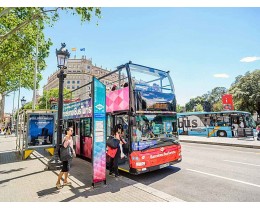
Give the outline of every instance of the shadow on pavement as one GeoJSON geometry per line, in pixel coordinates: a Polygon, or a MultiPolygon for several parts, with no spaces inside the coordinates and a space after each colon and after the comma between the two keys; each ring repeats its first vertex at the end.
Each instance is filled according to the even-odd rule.
{"type": "Polygon", "coordinates": [[[37,193],[38,197],[40,198],[45,196],[54,195],[60,193],[59,189],[58,191],[56,187],[52,187],[52,188],[42,190],[38,192],[37,193]]]}
{"type": "Polygon", "coordinates": [[[138,175],[134,175],[128,174],[124,172],[122,172],[120,173],[127,177],[141,183],[145,185],[149,185],[153,183],[161,180],[171,175],[180,171],[181,169],[181,168],[173,166],[170,166],[165,168],[157,170],[142,174],[138,175]]]}
{"type": "Polygon", "coordinates": [[[0,171],[0,174],[8,174],[14,172],[21,171],[25,169],[26,168],[20,168],[16,169],[6,170],[0,171]]]}
{"type": "Polygon", "coordinates": [[[21,158],[21,157],[18,151],[13,151],[3,152],[3,150],[0,154],[0,164],[4,164],[18,162],[22,161],[21,158]]]}
{"type": "Polygon", "coordinates": [[[10,179],[2,180],[0,181],[0,185],[6,182],[13,181],[11,180],[22,178],[28,176],[34,175],[40,173],[44,172],[42,171],[38,171],[33,173],[32,173],[20,176],[11,178],[10,179]]]}
{"type": "MultiPolygon", "coordinates": [[[[109,192],[114,193],[119,192],[122,188],[127,187],[130,185],[121,181],[120,184],[115,183],[119,180],[114,179],[113,181],[106,185],[101,185],[97,187],[93,188],[91,187],[87,188],[83,186],[81,187],[75,188],[71,187],[71,190],[74,194],[74,196],[72,196],[61,201],[62,202],[66,202],[71,201],[79,197],[86,198],[88,198],[92,196],[105,194],[105,193],[109,192]]],[[[105,202],[105,200],[102,201],[105,202]]]]}

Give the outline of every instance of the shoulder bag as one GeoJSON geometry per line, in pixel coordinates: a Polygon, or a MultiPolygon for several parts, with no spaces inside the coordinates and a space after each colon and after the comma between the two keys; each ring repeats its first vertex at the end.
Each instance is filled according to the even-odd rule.
{"type": "Polygon", "coordinates": [[[63,141],[63,142],[59,149],[60,156],[60,160],[63,161],[68,161],[72,159],[73,157],[73,152],[71,147],[70,146],[69,144],[67,147],[64,147],[64,142],[66,141],[63,141]]]}

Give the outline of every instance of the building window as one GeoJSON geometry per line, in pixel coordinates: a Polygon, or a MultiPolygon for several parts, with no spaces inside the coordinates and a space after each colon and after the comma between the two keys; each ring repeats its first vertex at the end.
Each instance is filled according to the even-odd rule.
{"type": "Polygon", "coordinates": [[[75,81],[72,81],[72,84],[75,84],[75,81]]]}
{"type": "Polygon", "coordinates": [[[70,81],[67,81],[67,84],[70,84],[70,81]]]}
{"type": "Polygon", "coordinates": [[[70,86],[67,86],[67,89],[70,89],[70,86]]]}
{"type": "Polygon", "coordinates": [[[77,84],[80,84],[80,81],[77,81],[77,84]]]}
{"type": "Polygon", "coordinates": [[[72,89],[75,89],[75,86],[72,86],[72,89]]]}
{"type": "Polygon", "coordinates": [[[87,66],[87,69],[90,69],[90,66],[87,66]]]}
{"type": "Polygon", "coordinates": [[[78,89],[80,86],[77,86],[78,89]]]}

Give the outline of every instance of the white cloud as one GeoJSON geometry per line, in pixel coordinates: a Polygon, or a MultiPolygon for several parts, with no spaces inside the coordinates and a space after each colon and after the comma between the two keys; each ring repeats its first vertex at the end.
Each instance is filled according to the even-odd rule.
{"type": "Polygon", "coordinates": [[[217,78],[229,78],[229,75],[224,73],[225,74],[214,74],[213,76],[217,78]]]}
{"type": "Polygon", "coordinates": [[[246,57],[241,59],[240,62],[253,62],[259,60],[260,60],[260,57],[252,56],[254,57],[246,57]]]}

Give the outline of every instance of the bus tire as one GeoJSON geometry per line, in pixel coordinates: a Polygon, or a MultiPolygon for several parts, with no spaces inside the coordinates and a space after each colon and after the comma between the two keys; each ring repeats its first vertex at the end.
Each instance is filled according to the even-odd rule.
{"type": "Polygon", "coordinates": [[[220,137],[227,137],[227,135],[226,131],[220,130],[217,132],[217,136],[220,137]]]}

